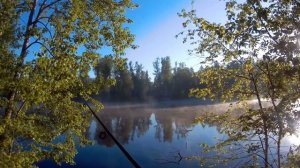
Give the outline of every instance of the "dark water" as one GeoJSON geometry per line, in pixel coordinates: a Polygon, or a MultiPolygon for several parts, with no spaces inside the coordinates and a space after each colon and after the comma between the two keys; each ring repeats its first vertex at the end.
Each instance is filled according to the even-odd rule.
{"type": "MultiPolygon", "coordinates": [[[[200,144],[205,143],[212,145],[216,142],[216,137],[226,140],[226,135],[221,135],[218,131],[217,127],[208,125],[194,124],[194,119],[205,112],[213,110],[217,110],[221,112],[226,110],[226,106],[223,105],[215,106],[198,106],[188,107],[166,108],[144,108],[138,107],[116,108],[110,108],[106,109],[100,113],[98,115],[108,128],[112,132],[116,138],[126,149],[130,154],[138,163],[142,167],[147,167],[151,168],[158,167],[200,167],[199,161],[193,160],[181,159],[180,156],[185,157],[201,155],[201,151],[200,144]]],[[[102,127],[93,118],[88,133],[89,138],[93,143],[93,145],[78,148],[78,153],[75,158],[76,164],[75,166],[63,164],[62,167],[85,167],[94,168],[99,167],[103,168],[108,167],[133,167],[130,163],[108,135],[106,135],[102,127]]],[[[53,161],[44,161],[38,164],[39,167],[59,167],[53,161]]]]}

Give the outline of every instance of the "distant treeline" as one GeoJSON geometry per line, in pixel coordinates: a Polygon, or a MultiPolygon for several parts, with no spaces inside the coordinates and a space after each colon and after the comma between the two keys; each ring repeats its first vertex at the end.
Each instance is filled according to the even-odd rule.
{"type": "Polygon", "coordinates": [[[103,101],[116,101],[121,102],[158,100],[189,99],[189,90],[192,88],[199,87],[198,81],[195,74],[194,69],[186,67],[185,63],[176,63],[174,68],[171,66],[171,62],[169,57],[159,58],[158,57],[154,63],[153,62],[154,70],[153,74],[155,79],[151,82],[148,71],[144,70],[142,65],[137,62],[134,63],[130,62],[129,63],[122,61],[116,62],[113,58],[108,56],[101,59],[95,69],[96,78],[103,78],[102,81],[111,82],[114,84],[105,88],[99,89],[102,90],[99,95],[94,95],[99,99],[103,101]],[[122,64],[122,66],[118,65],[122,64]]]}

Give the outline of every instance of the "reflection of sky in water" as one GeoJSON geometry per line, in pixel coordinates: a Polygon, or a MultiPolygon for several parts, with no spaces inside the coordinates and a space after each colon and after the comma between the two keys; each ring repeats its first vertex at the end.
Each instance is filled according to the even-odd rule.
{"type": "MultiPolygon", "coordinates": [[[[216,108],[212,107],[204,108],[190,108],[186,107],[182,108],[134,108],[108,109],[98,115],[106,126],[139,164],[143,167],[199,167],[199,162],[195,160],[189,161],[183,159],[179,163],[178,151],[183,157],[201,155],[201,151],[200,144],[205,143],[211,145],[216,142],[216,137],[226,139],[226,135],[220,135],[216,126],[193,124],[194,119],[202,112],[210,110],[225,110],[222,108],[216,108]]],[[[78,148],[78,153],[75,158],[76,163],[76,167],[131,167],[130,163],[111,139],[107,135],[103,137],[103,129],[95,120],[91,120],[91,125],[88,131],[88,137],[92,140],[93,144],[82,148],[78,148]]],[[[284,138],[283,143],[287,145],[292,144],[300,145],[300,138],[295,136],[284,138]]],[[[39,166],[46,167],[56,167],[51,161],[45,161],[39,166]]],[[[72,167],[67,165],[63,165],[63,167],[72,167]]],[[[282,150],[288,151],[288,148],[282,150]]]]}
{"type": "MultiPolygon", "coordinates": [[[[291,135],[287,135],[284,139],[284,143],[288,144],[288,145],[292,144],[293,145],[299,146],[300,144],[300,123],[297,123],[293,126],[297,129],[296,130],[295,134],[291,135]]],[[[295,112],[300,111],[300,99],[299,99],[294,103],[293,104],[293,109],[295,112]]]]}

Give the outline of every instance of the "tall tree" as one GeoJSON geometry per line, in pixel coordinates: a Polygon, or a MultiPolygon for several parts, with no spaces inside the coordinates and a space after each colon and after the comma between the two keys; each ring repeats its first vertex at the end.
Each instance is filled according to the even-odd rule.
{"type": "Polygon", "coordinates": [[[95,66],[100,55],[99,50],[104,47],[111,47],[114,55],[118,57],[124,53],[124,49],[130,46],[134,38],[123,24],[132,22],[125,15],[126,9],[136,7],[130,0],[119,1],[115,0],[89,0],[85,1],[77,0],[17,0],[11,1],[1,0],[0,5],[0,92],[1,99],[0,104],[3,110],[0,117],[0,167],[31,167],[33,163],[37,162],[42,159],[52,158],[57,162],[74,163],[73,158],[76,154],[74,138],[76,135],[80,143],[85,145],[86,141],[84,134],[88,125],[89,114],[85,113],[86,109],[82,104],[75,102],[73,98],[80,97],[100,107],[99,103],[91,99],[90,95],[98,90],[98,85],[103,85],[103,81],[96,79],[93,83],[85,84],[84,82],[91,68],[95,66]],[[60,142],[54,143],[61,135],[64,135],[60,142]]]}
{"type": "Polygon", "coordinates": [[[125,63],[124,68],[120,69],[121,68],[116,68],[114,71],[114,77],[116,81],[116,85],[111,88],[111,96],[112,100],[123,101],[127,101],[132,99],[132,91],[134,88],[134,81],[128,69],[128,67],[125,63]]]}
{"type": "Polygon", "coordinates": [[[100,59],[99,63],[95,66],[94,70],[96,77],[102,77],[106,80],[110,78],[112,78],[112,74],[114,67],[114,60],[112,56],[107,56],[105,57],[100,59]]]}
{"type": "Polygon", "coordinates": [[[169,57],[166,57],[162,58],[157,58],[157,60],[153,63],[154,69],[154,73],[155,77],[154,82],[154,90],[156,98],[161,99],[165,98],[169,98],[171,94],[170,86],[171,86],[172,73],[172,69],[170,59],[169,57]],[[160,64],[159,62],[160,60],[160,64]]]}
{"type": "Polygon", "coordinates": [[[161,85],[161,68],[159,60],[160,61],[159,57],[158,59],[157,57],[154,63],[153,61],[154,74],[153,72],[154,77],[154,81],[152,89],[152,92],[153,96],[157,97],[159,96],[159,92],[158,91],[161,85]]]}
{"type": "Polygon", "coordinates": [[[179,63],[178,65],[179,65],[178,67],[176,62],[176,67],[174,68],[171,83],[171,97],[175,99],[187,99],[189,94],[189,90],[197,86],[197,82],[195,77],[194,76],[194,70],[190,68],[186,67],[187,66],[183,63],[179,63]]]}
{"type": "Polygon", "coordinates": [[[98,94],[102,95],[99,97],[104,97],[106,101],[107,100],[110,99],[110,90],[111,86],[115,85],[114,69],[116,68],[115,63],[115,59],[111,56],[105,56],[107,57],[100,58],[99,62],[97,64],[94,69],[94,72],[96,76],[96,80],[98,81],[102,81],[102,84],[97,86],[100,87],[97,89],[101,92],[98,94]]]}
{"type": "Polygon", "coordinates": [[[225,143],[220,143],[225,146],[233,142],[241,140],[253,140],[253,137],[259,138],[258,143],[249,143],[244,149],[248,155],[259,157],[261,151],[263,154],[262,161],[265,167],[275,166],[282,167],[281,140],[285,135],[294,133],[298,125],[300,114],[298,110],[294,108],[298,103],[299,95],[299,67],[300,7],[299,2],[290,0],[281,1],[279,0],[248,0],[244,2],[238,2],[234,0],[227,0],[226,7],[227,21],[223,24],[212,23],[202,18],[197,16],[195,10],[187,11],[183,10],[180,15],[188,20],[182,24],[188,28],[184,41],[190,41],[198,46],[192,51],[199,54],[204,54],[206,58],[204,62],[208,67],[198,74],[200,78],[200,83],[207,87],[192,90],[192,94],[198,97],[209,97],[212,99],[220,98],[226,101],[234,99],[244,102],[254,96],[258,103],[258,109],[252,109],[247,107],[245,112],[237,118],[233,119],[228,117],[228,113],[221,116],[211,116],[207,119],[222,123],[224,128],[223,131],[229,135],[229,140],[225,143]],[[276,159],[270,160],[270,149],[275,147],[277,151],[276,159]],[[268,99],[272,106],[263,106],[263,99],[268,99]],[[239,66],[235,66],[227,67],[234,62],[239,62],[239,66]],[[213,66],[217,60],[219,66],[213,66]]]}
{"type": "Polygon", "coordinates": [[[139,65],[136,61],[135,66],[135,72],[132,77],[134,82],[134,86],[133,95],[138,100],[143,101],[147,99],[147,94],[149,89],[150,81],[149,77],[147,75],[147,71],[146,73],[143,69],[143,67],[140,63],[139,65]]]}

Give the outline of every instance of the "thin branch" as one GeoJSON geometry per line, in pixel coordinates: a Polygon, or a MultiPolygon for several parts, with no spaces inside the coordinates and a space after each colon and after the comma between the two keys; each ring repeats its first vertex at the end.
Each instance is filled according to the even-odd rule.
{"type": "Polygon", "coordinates": [[[45,48],[52,57],[55,57],[50,49],[44,44],[38,41],[36,41],[32,43],[32,45],[35,44],[39,44],[45,48]]]}
{"type": "Polygon", "coordinates": [[[44,26],[44,28],[48,31],[51,38],[53,38],[53,36],[50,29],[49,29],[47,25],[39,20],[38,23],[39,23],[44,26]]]}
{"type": "Polygon", "coordinates": [[[252,153],[259,157],[263,159],[267,164],[268,165],[273,168],[273,164],[272,166],[268,161],[266,161],[265,157],[262,156],[257,153],[252,153]]]}
{"type": "Polygon", "coordinates": [[[264,145],[261,137],[259,136],[261,135],[258,135],[261,145],[261,146],[263,150],[264,152],[265,150],[264,145]]]}
{"type": "MultiPolygon", "coordinates": [[[[278,45],[280,43],[276,41],[276,40],[271,34],[263,21],[261,17],[258,17],[258,18],[261,23],[265,29],[265,30],[270,38],[278,45]]],[[[251,4],[253,8],[257,15],[258,16],[258,10],[255,6],[254,4],[251,4]]]]}
{"type": "Polygon", "coordinates": [[[42,8],[42,11],[46,9],[47,8],[48,8],[57,3],[62,0],[57,0],[49,4],[42,8]]]}
{"type": "Polygon", "coordinates": [[[184,157],[179,153],[181,152],[177,152],[177,154],[178,156],[174,156],[175,159],[177,159],[177,157],[179,157],[178,160],[175,161],[166,159],[156,159],[161,161],[163,161],[159,163],[162,164],[175,164],[180,165],[180,164],[182,160],[182,159],[186,159],[188,157],[184,157]]]}
{"type": "Polygon", "coordinates": [[[24,39],[22,47],[20,56],[20,60],[18,64],[18,67],[22,66],[24,58],[26,57],[26,50],[28,45],[29,37],[30,39],[29,35],[30,29],[35,11],[37,0],[34,0],[32,7],[32,8],[29,15],[27,24],[25,34],[25,39],[24,39]]]}
{"type": "Polygon", "coordinates": [[[43,0],[42,4],[41,5],[35,20],[36,20],[40,17],[44,10],[44,6],[47,0],[43,0]]]}
{"type": "Polygon", "coordinates": [[[18,110],[16,114],[17,117],[19,113],[23,108],[26,102],[26,99],[22,104],[18,110]]]}
{"type": "Polygon", "coordinates": [[[29,44],[26,48],[26,50],[32,46],[33,44],[37,43],[39,39],[36,39],[36,40],[29,44]]]}
{"type": "Polygon", "coordinates": [[[59,2],[60,1],[62,0],[57,0],[47,5],[46,6],[46,1],[48,0],[44,0],[42,3],[42,4],[35,19],[32,24],[33,24],[34,27],[41,19],[46,18],[51,18],[49,17],[43,17],[41,16],[45,9],[46,9],[59,2]]]}
{"type": "Polygon", "coordinates": [[[35,19],[32,24],[33,24],[33,27],[35,27],[35,25],[36,25],[38,21],[41,16],[41,14],[42,14],[44,10],[43,7],[45,4],[47,0],[44,0],[41,5],[41,7],[40,7],[37,15],[35,19]]]}

